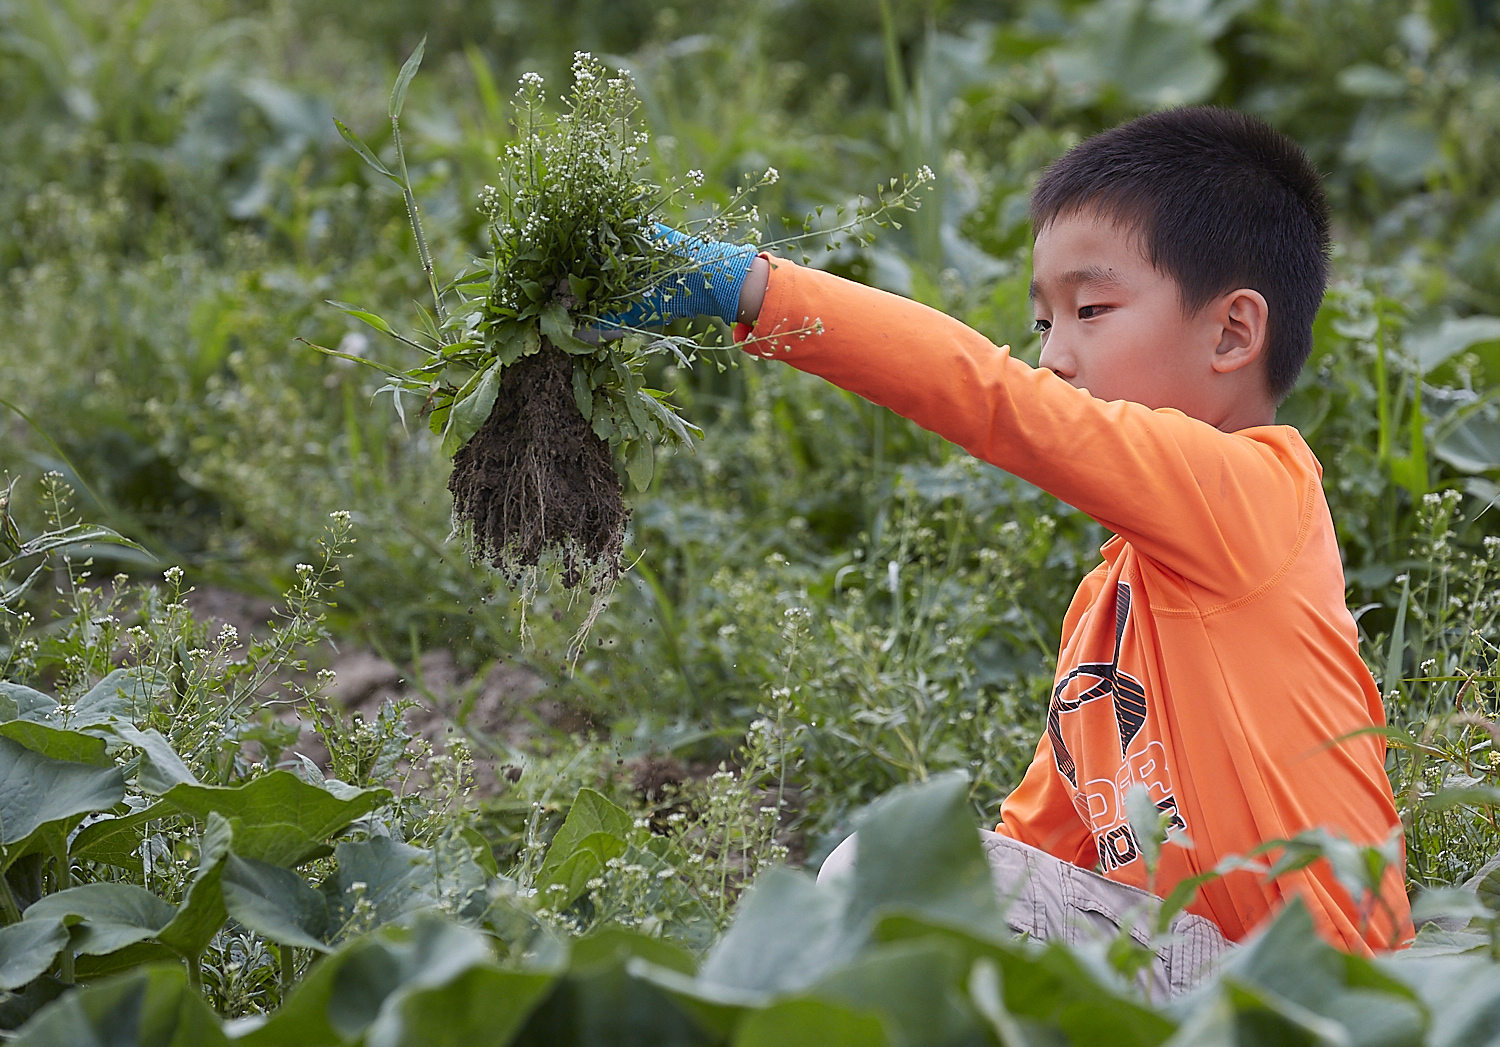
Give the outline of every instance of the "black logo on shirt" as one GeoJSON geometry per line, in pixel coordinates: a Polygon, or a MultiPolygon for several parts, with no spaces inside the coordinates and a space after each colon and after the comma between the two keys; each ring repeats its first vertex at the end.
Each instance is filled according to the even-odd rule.
{"type": "Polygon", "coordinates": [[[1137,679],[1119,668],[1122,641],[1131,606],[1131,590],[1128,583],[1118,582],[1116,589],[1116,624],[1113,657],[1110,663],[1083,663],[1069,671],[1056,685],[1048,714],[1048,729],[1058,770],[1077,788],[1076,765],[1063,740],[1060,728],[1060,714],[1073,711],[1090,702],[1108,697],[1112,699],[1118,726],[1122,758],[1143,726],[1146,715],[1145,689],[1137,679]],[[1063,698],[1064,692],[1072,688],[1075,680],[1095,681],[1075,697],[1063,698]]]}

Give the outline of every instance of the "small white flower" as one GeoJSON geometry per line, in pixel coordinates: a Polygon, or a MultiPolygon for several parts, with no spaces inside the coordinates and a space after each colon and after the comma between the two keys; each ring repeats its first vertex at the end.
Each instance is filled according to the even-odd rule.
{"type": "Polygon", "coordinates": [[[771,185],[776,184],[779,180],[779,173],[775,167],[768,167],[763,180],[765,185],[771,185]]]}
{"type": "Polygon", "coordinates": [[[704,174],[701,170],[693,169],[688,171],[686,177],[689,182],[696,187],[702,187],[704,180],[704,174]]]}
{"type": "Polygon", "coordinates": [[[918,184],[923,184],[935,180],[935,176],[931,168],[927,165],[923,164],[918,169],[916,175],[916,180],[918,184]]]}
{"type": "Polygon", "coordinates": [[[519,82],[522,86],[531,87],[539,87],[544,83],[544,78],[538,73],[534,71],[528,71],[521,76],[519,82]]]}

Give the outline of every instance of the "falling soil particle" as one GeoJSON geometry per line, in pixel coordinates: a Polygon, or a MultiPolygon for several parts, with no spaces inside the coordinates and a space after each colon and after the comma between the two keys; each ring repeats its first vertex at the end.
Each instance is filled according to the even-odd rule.
{"type": "Polygon", "coordinates": [[[573,358],[544,340],[540,351],[504,368],[494,409],[473,438],[456,453],[449,488],[453,495],[455,523],[472,534],[472,556],[491,563],[514,586],[525,569],[539,567],[545,554],[554,553],[562,565],[562,584],[574,589],[586,581],[593,590],[609,586],[619,575],[625,525],[629,514],[608,445],[594,433],[578,409],[572,387],[573,358]]]}

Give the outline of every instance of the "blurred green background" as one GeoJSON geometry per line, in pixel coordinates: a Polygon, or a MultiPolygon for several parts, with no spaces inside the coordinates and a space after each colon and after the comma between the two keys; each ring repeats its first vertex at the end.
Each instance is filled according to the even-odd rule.
{"type": "MultiPolygon", "coordinates": [[[[79,488],[82,513],[140,540],[152,556],[98,567],[146,576],[179,562],[203,593],[268,597],[287,585],[334,509],[352,510],[360,535],[333,623],[340,652],[376,651],[498,761],[587,732],[601,742],[599,767],[652,752],[694,766],[726,758],[755,717],[773,714],[794,728],[800,843],[816,858],[853,807],[896,783],[966,766],[985,819],[1028,763],[1044,712],[1062,609],[1104,536],[1092,521],[884,412],[786,368],[748,362],[654,375],[707,435],[695,456],[676,454],[634,502],[629,573],[574,672],[562,662],[582,609],[547,594],[529,611],[536,642],[521,646],[516,598],[450,542],[446,465],[423,425],[406,433],[369,372],[316,354],[302,339],[396,362],[399,349],[323,303],[333,297],[412,323],[425,290],[400,197],[338,140],[333,116],[387,149],[386,94],[400,62],[425,34],[429,48],[403,118],[420,202],[440,271],[452,273],[483,246],[475,201],[509,135],[508,99],[520,73],[538,70],[556,98],[576,49],[634,72],[661,172],[706,171],[710,200],[770,164],[782,178],[759,199],[770,235],[925,163],[939,174],[927,206],[870,248],[817,253],[815,263],[933,304],[1023,354],[1036,352],[1028,300],[1027,190],[1042,167],[1084,136],[1156,107],[1211,101],[1258,114],[1298,139],[1325,173],[1336,216],[1336,275],[1308,369],[1280,418],[1301,428],[1319,456],[1345,553],[1350,596],[1396,723],[1421,724],[1476,676],[1462,700],[1493,712],[1497,555],[1483,540],[1500,528],[1500,24],[1494,0],[952,0],[725,0],[717,5],[651,0],[0,0],[0,397],[6,401],[0,467],[24,482],[57,468],[79,488]],[[497,728],[529,717],[537,732],[525,743],[497,728]],[[446,670],[442,687],[422,677],[435,652],[446,670]],[[538,687],[567,715],[537,716],[538,687]]],[[[1492,822],[1459,809],[1411,825],[1415,879],[1461,879],[1497,841],[1492,822]]]]}

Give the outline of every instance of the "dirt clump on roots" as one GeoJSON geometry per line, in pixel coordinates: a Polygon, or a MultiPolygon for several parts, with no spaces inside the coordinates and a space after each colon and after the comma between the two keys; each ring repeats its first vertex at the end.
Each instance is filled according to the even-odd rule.
{"type": "Polygon", "coordinates": [[[453,496],[455,526],[469,536],[471,556],[491,563],[513,587],[529,569],[538,569],[547,553],[556,556],[564,586],[575,589],[586,582],[594,593],[609,587],[619,576],[625,526],[629,515],[608,444],[596,434],[579,411],[572,388],[573,359],[544,339],[540,350],[504,368],[496,400],[488,420],[456,454],[448,487],[453,496]]]}

